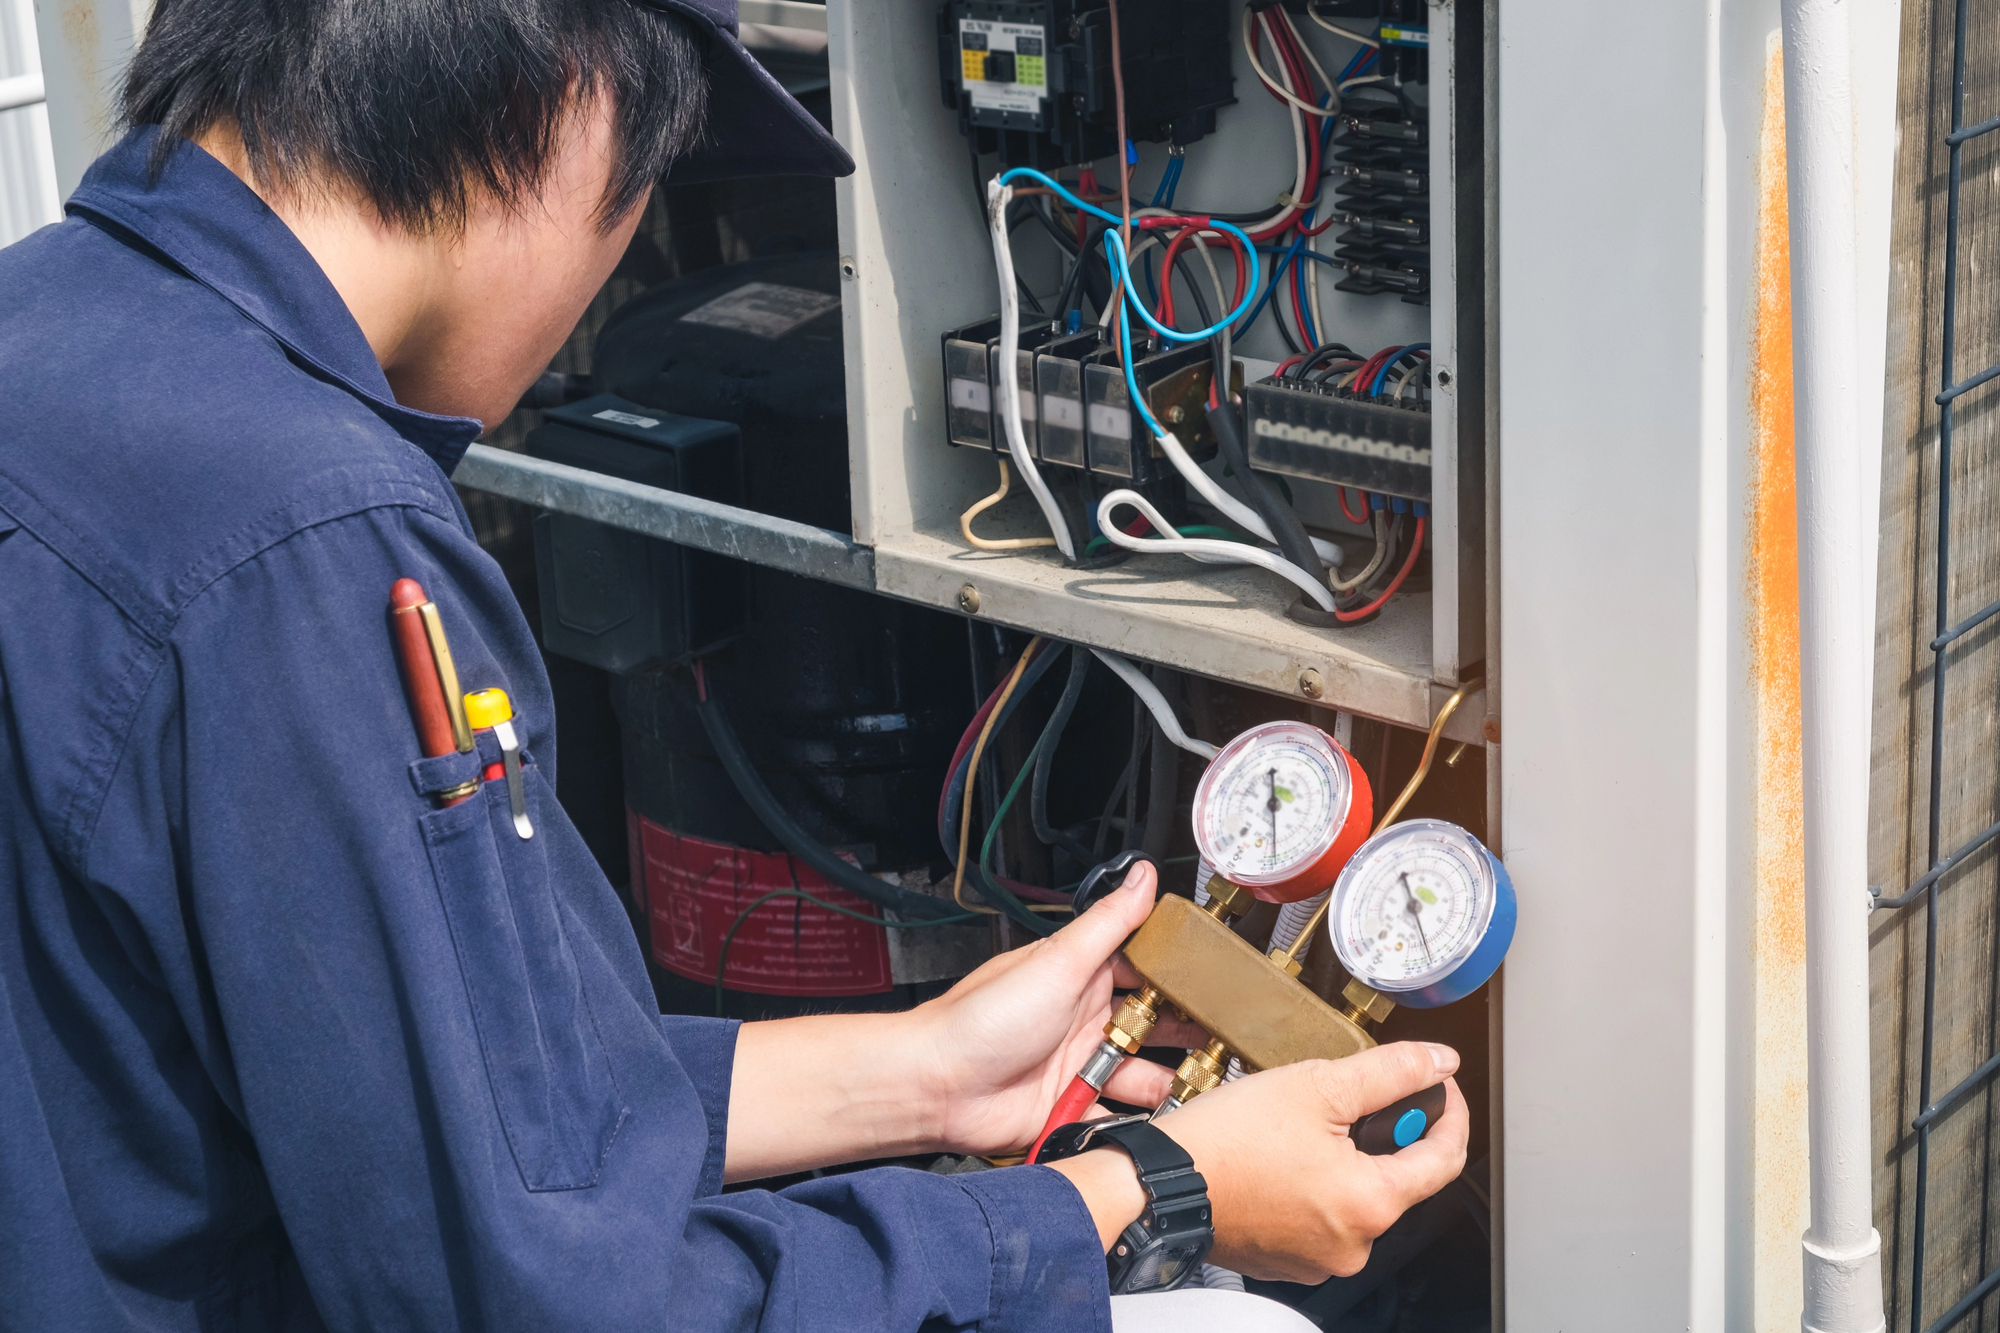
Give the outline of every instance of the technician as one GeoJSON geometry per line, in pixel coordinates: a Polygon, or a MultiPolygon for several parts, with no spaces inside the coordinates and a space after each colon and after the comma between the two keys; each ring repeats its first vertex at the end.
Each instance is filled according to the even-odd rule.
{"type": "MultiPolygon", "coordinates": [[[[653,182],[761,172],[842,175],[852,163],[736,42],[734,0],[160,0],[124,87],[127,135],[91,168],[59,223],[0,253],[0,1055],[0,1328],[43,1330],[1037,1330],[1107,1328],[1106,1245],[1147,1206],[1130,1157],[1111,1147],[1055,1164],[946,1176],[892,1168],[835,1175],[779,1192],[721,1192],[725,1183],[904,1153],[1002,1153],[1026,1145],[1107,1017],[1120,941],[1146,916],[1154,888],[1147,873],[1051,939],[1001,957],[915,1012],[747,1024],[659,1015],[621,903],[555,802],[552,702],[535,643],[497,567],[478,547],[447,477],[469,443],[502,417],[562,342],[625,248],[653,182]],[[436,602],[464,689],[505,688],[523,734],[534,837],[521,838],[501,802],[440,803],[487,755],[422,761],[388,631],[389,588],[415,577],[436,602]]],[[[1344,1127],[1457,1067],[1447,1048],[1411,1044],[1250,1076],[1160,1122],[1207,1180],[1219,1265],[1302,1281],[1359,1268],[1373,1236],[1461,1169],[1467,1120],[1459,1094],[1429,1137],[1390,1158],[1358,1155],[1344,1127]]],[[[1107,1091],[1145,1105],[1164,1095],[1167,1071],[1132,1061],[1107,1091]]]]}

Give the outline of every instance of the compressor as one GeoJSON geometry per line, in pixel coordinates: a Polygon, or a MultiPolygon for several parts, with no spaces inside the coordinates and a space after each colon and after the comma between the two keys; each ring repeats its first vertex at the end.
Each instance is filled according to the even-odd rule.
{"type": "MultiPolygon", "coordinates": [[[[953,617],[773,570],[674,547],[567,516],[544,515],[535,530],[546,648],[608,670],[621,736],[634,902],[665,1006],[707,1011],[716,985],[755,996],[882,1003],[899,987],[952,980],[986,957],[989,935],[983,926],[893,932],[812,903],[797,890],[868,918],[882,909],[832,884],[779,843],[724,768],[698,714],[685,667],[699,661],[705,687],[732,728],[758,779],[811,838],[858,867],[923,891],[937,854],[927,812],[973,700],[964,627],[953,617]],[[780,895],[745,917],[745,909],[766,894],[780,895]]],[[[613,312],[594,345],[592,398],[555,410],[527,442],[530,452],[842,532],[851,527],[837,257],[814,251],[715,267],[653,287],[613,312]]],[[[765,999],[755,1009],[775,1016],[788,1006],[765,999]]]]}

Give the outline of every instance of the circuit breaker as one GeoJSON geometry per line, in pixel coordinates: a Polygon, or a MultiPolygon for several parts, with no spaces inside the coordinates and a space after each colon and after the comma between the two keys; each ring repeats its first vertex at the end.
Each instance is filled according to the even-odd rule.
{"type": "MultiPolygon", "coordinates": [[[[987,0],[950,0],[937,13],[941,82],[946,106],[957,112],[961,127],[980,152],[997,152],[1009,164],[1050,168],[1116,156],[1117,101],[1112,73],[1111,8],[1100,0],[1029,0],[1002,4],[987,0]]],[[[1229,33],[1230,6],[1223,0],[1149,0],[1124,6],[1120,31],[1128,137],[1186,146],[1214,130],[1216,109],[1233,101],[1229,33]]]]}

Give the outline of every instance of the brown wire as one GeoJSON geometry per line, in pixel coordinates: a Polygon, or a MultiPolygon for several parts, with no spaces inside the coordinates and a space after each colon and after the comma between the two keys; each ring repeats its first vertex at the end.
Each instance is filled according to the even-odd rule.
{"type": "MultiPolygon", "coordinates": [[[[970,912],[998,915],[998,909],[966,902],[963,892],[974,792],[980,765],[987,742],[1027,666],[1045,641],[1042,636],[1036,636],[1026,646],[990,710],[972,749],[967,770],[966,784],[960,814],[960,828],[952,896],[959,907],[970,912]]],[[[1070,909],[1059,905],[1027,904],[1028,910],[1063,911],[1070,909]]]]}

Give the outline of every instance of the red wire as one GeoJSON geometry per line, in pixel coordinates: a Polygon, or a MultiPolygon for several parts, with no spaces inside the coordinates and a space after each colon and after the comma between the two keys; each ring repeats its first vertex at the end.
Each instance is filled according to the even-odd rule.
{"type": "MultiPolygon", "coordinates": [[[[1304,211],[1297,200],[1268,226],[1248,233],[1254,242],[1269,240],[1290,229],[1304,211]]],[[[1310,100],[1300,93],[1310,94],[1310,84],[1292,75],[1290,60],[1268,15],[1259,18],[1274,50],[1288,56],[1286,74],[1294,85],[1291,91],[1302,100],[1310,100]]],[[[1320,170],[1320,151],[1318,130],[1314,128],[1306,136],[1308,156],[1305,184],[1316,193],[1320,170]]],[[[1277,93],[1267,88],[1275,100],[1289,107],[1277,93]]]]}
{"type": "Polygon", "coordinates": [[[1026,1159],[1029,1164],[1035,1163],[1046,1140],[1054,1129],[1079,1120],[1099,1095],[1080,1075],[1074,1076],[1055,1104],[1041,1132],[1032,1145],[1026,1159]]]}
{"type": "Polygon", "coordinates": [[[1305,354],[1302,353],[1288,357],[1279,363],[1273,373],[1273,377],[1282,376],[1287,370],[1305,360],[1305,354]]]}
{"type": "Polygon", "coordinates": [[[1418,516],[1410,550],[1401,567],[1386,589],[1372,602],[1356,610],[1350,611],[1335,610],[1334,614],[1337,619],[1343,621],[1354,621],[1365,617],[1379,608],[1397,592],[1411,571],[1422,548],[1427,520],[1418,516]]]}
{"type": "Polygon", "coordinates": [[[1368,505],[1365,491],[1360,491],[1362,510],[1358,515],[1350,509],[1345,485],[1337,488],[1337,498],[1341,512],[1348,521],[1359,524],[1366,524],[1368,520],[1368,505]]]}

